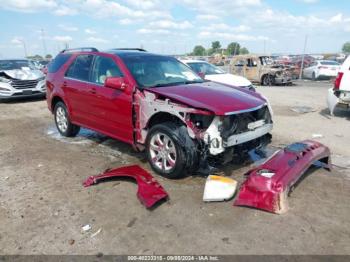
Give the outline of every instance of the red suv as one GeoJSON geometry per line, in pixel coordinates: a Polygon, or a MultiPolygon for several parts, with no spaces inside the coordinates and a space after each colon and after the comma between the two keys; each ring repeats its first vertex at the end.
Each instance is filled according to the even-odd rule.
{"type": "Polygon", "coordinates": [[[63,50],[49,65],[47,77],[47,97],[48,107],[53,114],[59,132],[64,136],[76,136],[82,126],[131,144],[137,150],[146,152],[148,160],[153,170],[165,177],[174,178],[201,170],[208,171],[213,164],[227,162],[235,156],[262,145],[270,140],[270,132],[272,128],[271,110],[267,100],[259,94],[244,89],[203,80],[187,66],[172,57],[149,53],[141,49],[113,49],[101,52],[94,48],[63,50]]]}

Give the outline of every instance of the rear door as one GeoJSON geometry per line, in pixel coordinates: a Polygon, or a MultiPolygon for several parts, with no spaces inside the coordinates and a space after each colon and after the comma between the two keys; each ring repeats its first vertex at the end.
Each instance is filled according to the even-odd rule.
{"type": "MultiPolygon", "coordinates": [[[[91,104],[91,114],[93,114],[96,121],[94,125],[95,129],[100,131],[106,134],[129,143],[133,141],[132,107],[132,97],[130,88],[126,88],[124,91],[110,88],[103,86],[107,77],[123,77],[124,75],[118,66],[118,62],[113,55],[106,54],[96,55],[93,64],[89,87],[90,92],[94,96],[89,100],[91,104]]],[[[124,78],[125,84],[130,87],[127,82],[127,78],[124,78]]]]}
{"type": "Polygon", "coordinates": [[[71,120],[85,126],[90,127],[92,126],[94,121],[91,116],[91,99],[93,98],[88,87],[89,76],[92,64],[93,59],[93,55],[89,54],[81,54],[83,55],[78,55],[65,72],[65,76],[62,89],[64,90],[65,96],[70,106],[71,112],[71,120]]]}
{"type": "Polygon", "coordinates": [[[350,56],[348,56],[348,57],[344,62],[341,67],[340,72],[343,72],[343,76],[340,85],[340,90],[349,91],[350,91],[350,56]]]}

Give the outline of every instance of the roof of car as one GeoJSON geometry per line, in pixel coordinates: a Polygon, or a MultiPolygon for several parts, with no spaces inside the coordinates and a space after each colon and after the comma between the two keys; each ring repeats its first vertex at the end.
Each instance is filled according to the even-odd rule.
{"type": "Polygon", "coordinates": [[[11,58],[5,59],[7,58],[1,58],[0,61],[29,61],[29,59],[23,58],[17,58],[19,59],[15,58],[11,58]]]}
{"type": "Polygon", "coordinates": [[[181,62],[186,63],[209,63],[207,61],[201,60],[186,59],[180,59],[181,62]]]}

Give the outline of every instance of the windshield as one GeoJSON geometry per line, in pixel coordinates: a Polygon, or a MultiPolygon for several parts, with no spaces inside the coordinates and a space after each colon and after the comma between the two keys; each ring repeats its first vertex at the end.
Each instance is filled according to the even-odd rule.
{"type": "Polygon", "coordinates": [[[144,54],[140,55],[132,55],[120,56],[137,82],[140,87],[154,87],[167,86],[179,84],[183,84],[200,83],[204,81],[198,76],[188,67],[180,62],[176,59],[171,57],[154,55],[147,55],[144,54]]]}
{"type": "Polygon", "coordinates": [[[321,61],[320,64],[323,65],[332,65],[339,66],[340,64],[334,61],[321,61]]]}
{"type": "Polygon", "coordinates": [[[191,68],[193,70],[197,73],[202,73],[206,75],[224,74],[226,72],[217,67],[208,63],[202,62],[204,63],[199,62],[195,62],[193,63],[187,63],[191,68]]]}
{"type": "Polygon", "coordinates": [[[36,69],[34,65],[30,61],[26,60],[0,60],[0,70],[7,70],[24,69],[29,69],[34,70],[36,69]]]}
{"type": "Polygon", "coordinates": [[[273,59],[272,61],[271,57],[263,56],[261,57],[260,58],[261,64],[264,65],[272,65],[273,63],[273,59]]]}

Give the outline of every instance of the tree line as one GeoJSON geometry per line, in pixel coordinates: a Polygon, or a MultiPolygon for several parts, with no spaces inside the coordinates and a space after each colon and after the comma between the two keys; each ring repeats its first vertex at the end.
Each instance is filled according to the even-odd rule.
{"type": "Polygon", "coordinates": [[[248,54],[249,52],[247,48],[243,47],[238,43],[236,42],[232,42],[227,45],[226,49],[222,48],[220,41],[213,41],[210,48],[206,49],[201,45],[196,45],[190,55],[197,56],[204,56],[208,55],[208,56],[217,54],[232,55],[244,54],[248,54]]]}

